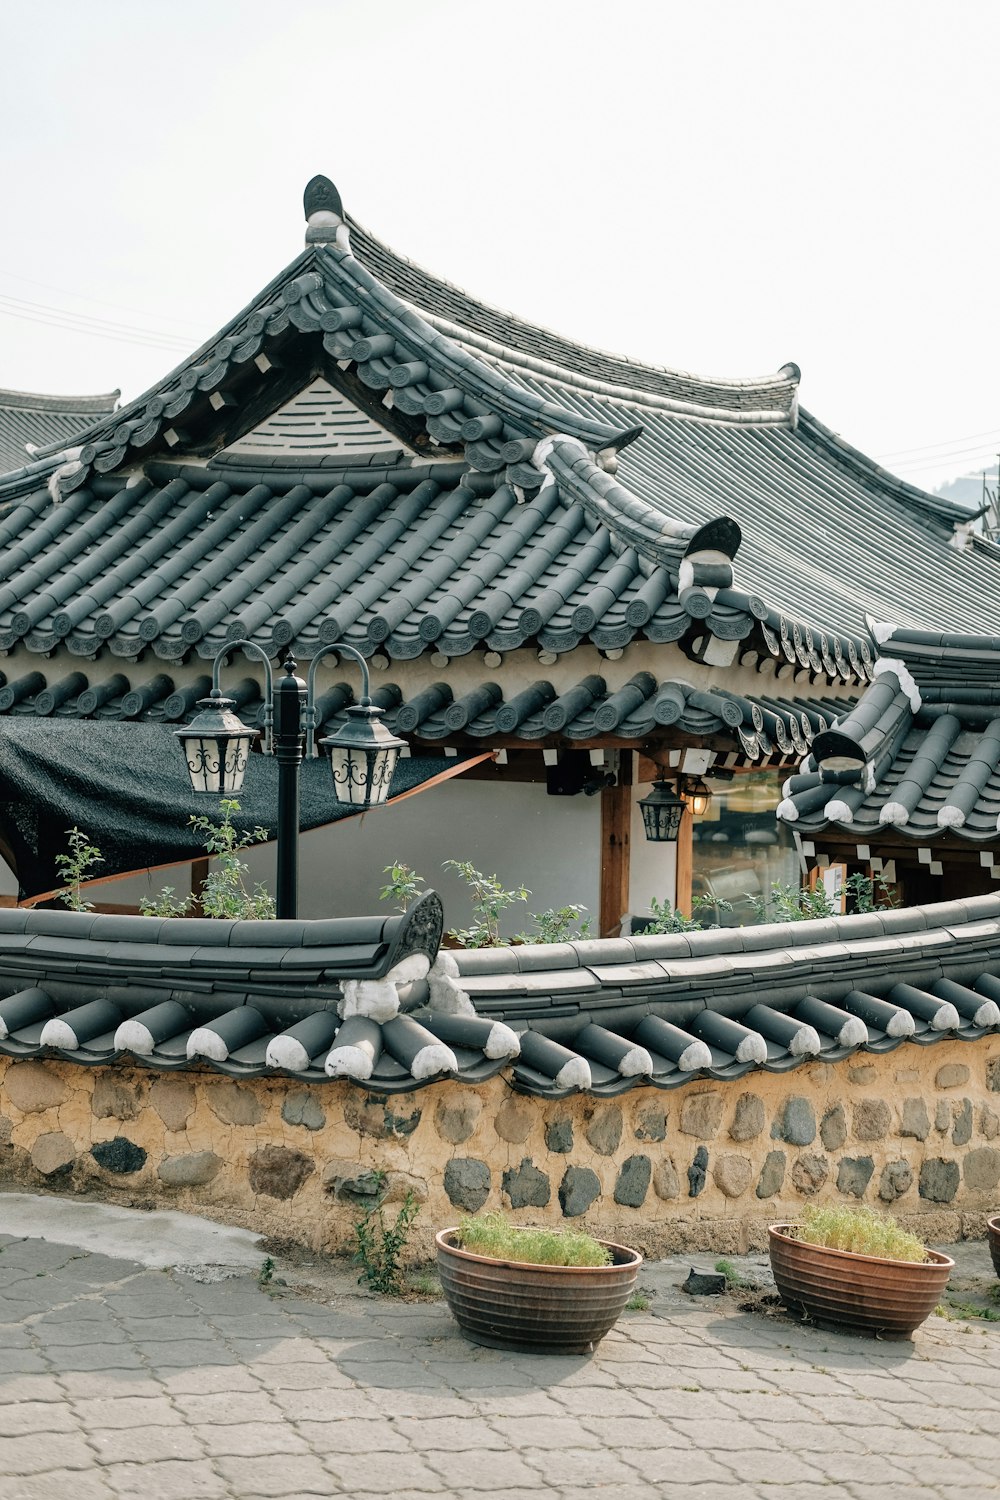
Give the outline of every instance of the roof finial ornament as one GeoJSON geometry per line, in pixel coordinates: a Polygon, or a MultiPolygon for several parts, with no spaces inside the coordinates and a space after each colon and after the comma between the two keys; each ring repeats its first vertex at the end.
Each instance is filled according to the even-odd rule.
{"type": "Polygon", "coordinates": [[[325,175],[317,175],[310,180],[305,189],[303,202],[307,223],[306,244],[335,244],[345,251],[350,251],[348,231],[344,218],[342,200],[334,183],[325,175]]]}

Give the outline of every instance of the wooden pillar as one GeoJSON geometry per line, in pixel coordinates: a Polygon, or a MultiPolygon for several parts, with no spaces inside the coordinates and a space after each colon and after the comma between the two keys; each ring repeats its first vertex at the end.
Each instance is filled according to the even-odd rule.
{"type": "Polygon", "coordinates": [[[618,936],[622,918],[629,908],[629,896],[632,757],[629,751],[621,751],[618,784],[601,790],[601,866],[599,932],[601,937],[618,936]]]}
{"type": "Polygon", "coordinates": [[[685,916],[692,916],[693,856],[693,817],[690,809],[686,808],[682,816],[676,847],[675,907],[685,916]]]}
{"type": "Polygon", "coordinates": [[[204,916],[202,897],[206,880],[209,874],[210,862],[208,858],[200,858],[191,861],[191,874],[190,878],[191,890],[194,899],[191,910],[191,914],[197,916],[204,916]]]}

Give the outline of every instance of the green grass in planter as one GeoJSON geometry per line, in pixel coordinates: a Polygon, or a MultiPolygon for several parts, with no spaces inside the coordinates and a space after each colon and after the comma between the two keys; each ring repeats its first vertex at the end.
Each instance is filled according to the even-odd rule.
{"type": "Polygon", "coordinates": [[[927,1259],[925,1247],[919,1238],[902,1228],[892,1216],[864,1206],[855,1207],[810,1205],[804,1209],[801,1222],[793,1231],[795,1237],[805,1242],[832,1249],[922,1264],[927,1259]]]}
{"type": "Polygon", "coordinates": [[[510,1225],[501,1213],[489,1213],[462,1220],[456,1234],[460,1246],[472,1253],[502,1260],[509,1260],[538,1265],[583,1267],[610,1265],[612,1260],[611,1253],[593,1237],[581,1231],[559,1231],[542,1228],[523,1228],[510,1225]]]}

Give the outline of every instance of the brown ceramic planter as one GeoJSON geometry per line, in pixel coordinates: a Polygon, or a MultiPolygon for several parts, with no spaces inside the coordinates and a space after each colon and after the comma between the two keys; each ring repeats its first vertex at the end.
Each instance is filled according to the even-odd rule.
{"type": "Polygon", "coordinates": [[[1000,1278],[1000,1215],[987,1219],[988,1244],[995,1272],[1000,1278]]]}
{"type": "Polygon", "coordinates": [[[546,1354],[589,1353],[616,1322],[632,1292],[643,1257],[637,1252],[610,1242],[602,1242],[611,1253],[614,1263],[606,1267],[555,1267],[492,1259],[463,1250],[454,1243],[455,1228],[440,1231],[436,1236],[438,1270],[447,1302],[465,1337],[481,1345],[546,1354]]]}
{"type": "Polygon", "coordinates": [[[914,1263],[825,1248],[796,1239],[789,1231],[794,1225],[780,1224],[769,1226],[770,1260],[778,1291],[787,1305],[804,1310],[810,1317],[868,1331],[900,1336],[910,1334],[928,1317],[939,1302],[955,1262],[946,1255],[928,1249],[926,1263],[914,1263]]]}

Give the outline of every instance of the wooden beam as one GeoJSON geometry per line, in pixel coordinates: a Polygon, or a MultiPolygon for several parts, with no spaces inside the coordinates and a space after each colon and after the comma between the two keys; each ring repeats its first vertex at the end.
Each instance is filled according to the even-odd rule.
{"type": "Polygon", "coordinates": [[[599,931],[601,937],[618,936],[623,916],[629,910],[629,896],[632,756],[624,752],[620,755],[619,784],[601,790],[601,865],[599,931]]]}
{"type": "Polygon", "coordinates": [[[676,847],[675,907],[685,916],[692,916],[693,854],[693,817],[690,809],[686,808],[682,816],[676,847]]]}

